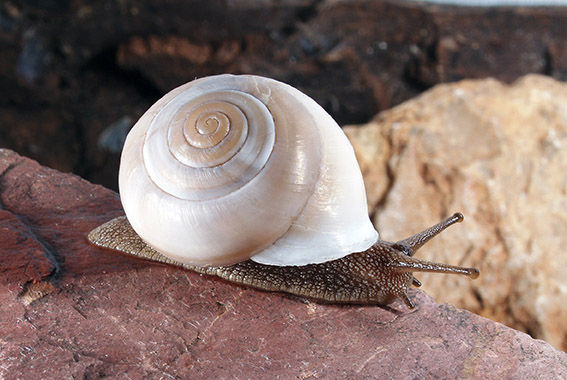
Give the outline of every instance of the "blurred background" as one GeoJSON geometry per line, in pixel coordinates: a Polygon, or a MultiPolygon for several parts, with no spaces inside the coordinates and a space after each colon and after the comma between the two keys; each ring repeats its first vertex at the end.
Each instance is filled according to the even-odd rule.
{"type": "Polygon", "coordinates": [[[563,81],[567,79],[567,7],[461,6],[408,1],[362,0],[340,1],[301,0],[276,1],[232,0],[187,1],[183,0],[109,1],[59,0],[7,0],[0,4],[0,144],[53,168],[77,174],[93,182],[116,189],[119,155],[124,136],[143,112],[167,91],[197,77],[220,73],[252,73],[276,78],[300,89],[315,99],[342,125],[364,123],[380,112],[413,97],[439,83],[475,78],[493,77],[509,83],[527,73],[541,73],[563,81]]]}

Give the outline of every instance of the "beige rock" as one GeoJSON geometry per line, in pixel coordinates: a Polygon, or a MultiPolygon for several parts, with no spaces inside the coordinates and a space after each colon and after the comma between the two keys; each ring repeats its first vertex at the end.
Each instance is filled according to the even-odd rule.
{"type": "Polygon", "coordinates": [[[439,302],[448,302],[530,333],[535,337],[545,339],[560,349],[567,350],[567,234],[567,85],[544,76],[529,75],[508,86],[492,79],[468,81],[437,86],[419,97],[379,115],[368,125],[344,128],[353,143],[366,181],[368,200],[373,219],[383,239],[394,240],[405,237],[456,211],[464,212],[465,222],[442,234],[418,253],[418,257],[454,264],[479,267],[481,274],[478,280],[435,274],[420,274],[425,290],[439,302]]]}

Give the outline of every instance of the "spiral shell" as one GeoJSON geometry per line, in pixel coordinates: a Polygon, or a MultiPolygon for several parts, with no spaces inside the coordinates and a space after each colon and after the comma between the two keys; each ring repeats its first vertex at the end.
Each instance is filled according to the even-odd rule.
{"type": "Polygon", "coordinates": [[[263,264],[286,266],[325,262],[367,249],[379,238],[369,219],[362,177],[351,146],[343,132],[329,115],[309,97],[288,85],[264,77],[221,75],[192,81],[168,93],[147,111],[129,133],[122,154],[119,181],[121,199],[128,219],[136,233],[157,250],[174,260],[194,265],[229,265],[249,258],[263,264]]]}

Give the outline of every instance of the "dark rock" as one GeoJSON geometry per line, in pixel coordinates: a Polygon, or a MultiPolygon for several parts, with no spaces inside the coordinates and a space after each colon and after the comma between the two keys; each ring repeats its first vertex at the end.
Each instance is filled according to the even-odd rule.
{"type": "Polygon", "coordinates": [[[256,291],[180,269],[138,260],[88,245],[85,235],[98,224],[122,213],[117,194],[100,186],[90,184],[78,177],[43,167],[10,151],[2,150],[0,156],[0,191],[2,239],[0,245],[2,280],[0,286],[0,377],[8,379],[25,378],[59,379],[64,378],[97,378],[105,376],[129,378],[343,378],[442,378],[446,379],[567,378],[567,355],[544,342],[532,339],[527,335],[449,305],[438,305],[422,291],[411,292],[417,307],[410,311],[400,300],[386,308],[326,305],[282,294],[256,291]]]}
{"type": "Polygon", "coordinates": [[[2,247],[2,260],[0,263],[0,272],[2,275],[2,281],[14,291],[20,291],[27,282],[38,282],[52,274],[56,268],[56,264],[52,258],[50,252],[36,239],[31,231],[13,214],[4,210],[0,210],[0,224],[2,227],[0,238],[0,247],[2,247]]]}
{"type": "Polygon", "coordinates": [[[225,72],[259,74],[285,81],[303,90],[325,107],[340,124],[364,123],[380,111],[401,103],[435,84],[467,78],[491,77],[510,82],[528,73],[539,73],[567,81],[567,7],[529,8],[506,7],[486,8],[441,6],[424,3],[365,0],[343,1],[298,0],[276,1],[213,1],[197,2],[152,0],[141,3],[132,0],[91,2],[78,1],[7,1],[0,5],[0,98],[0,144],[62,171],[72,171],[92,181],[116,188],[118,154],[95,145],[102,132],[118,120],[129,118],[135,120],[159,97],[172,88],[197,77],[225,72]]]}

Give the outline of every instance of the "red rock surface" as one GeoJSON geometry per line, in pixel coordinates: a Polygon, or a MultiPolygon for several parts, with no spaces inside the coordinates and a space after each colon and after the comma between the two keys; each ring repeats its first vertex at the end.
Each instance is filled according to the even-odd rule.
{"type": "Polygon", "coordinates": [[[181,269],[145,262],[89,246],[85,237],[90,229],[122,212],[117,194],[102,187],[93,185],[78,177],[43,167],[8,150],[0,150],[0,304],[0,378],[12,379],[129,378],[345,378],[391,378],[496,379],[567,378],[567,355],[542,341],[534,340],[527,335],[449,305],[438,305],[422,291],[411,293],[419,307],[410,311],[399,301],[386,308],[325,305],[290,296],[247,289],[181,269]]]}

